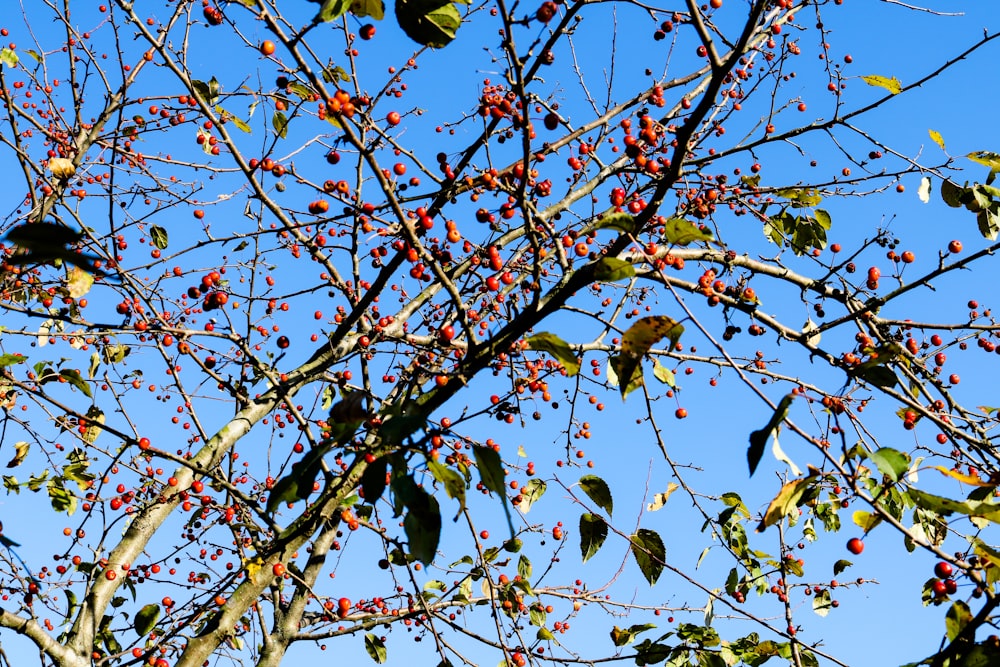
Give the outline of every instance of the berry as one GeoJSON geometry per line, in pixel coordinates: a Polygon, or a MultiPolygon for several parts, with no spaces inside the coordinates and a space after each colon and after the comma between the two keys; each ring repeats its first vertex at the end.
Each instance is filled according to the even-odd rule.
{"type": "Polygon", "coordinates": [[[847,543],[847,549],[853,554],[858,555],[862,553],[864,549],[864,542],[859,538],[855,537],[850,539],[847,543]]]}

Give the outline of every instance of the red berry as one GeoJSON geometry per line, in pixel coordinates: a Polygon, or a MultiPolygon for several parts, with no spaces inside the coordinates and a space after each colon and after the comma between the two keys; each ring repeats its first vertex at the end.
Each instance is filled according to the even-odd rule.
{"type": "Polygon", "coordinates": [[[941,579],[946,579],[952,576],[953,570],[952,565],[944,561],[940,561],[935,565],[934,570],[935,576],[941,579]]]}
{"type": "Polygon", "coordinates": [[[957,240],[952,240],[948,245],[948,251],[956,254],[961,252],[963,247],[961,241],[957,240]]]}
{"type": "Polygon", "coordinates": [[[847,549],[853,554],[858,555],[862,553],[864,549],[864,542],[859,538],[855,537],[850,539],[847,543],[847,549]]]}

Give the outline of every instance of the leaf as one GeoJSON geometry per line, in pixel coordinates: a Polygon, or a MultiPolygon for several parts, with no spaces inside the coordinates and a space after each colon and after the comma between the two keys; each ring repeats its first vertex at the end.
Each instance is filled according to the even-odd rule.
{"type": "Polygon", "coordinates": [[[595,475],[586,475],[580,478],[579,483],[581,488],[593,502],[606,511],[610,517],[613,513],[613,500],[610,489],[606,482],[601,478],[595,475]]]}
{"type": "Polygon", "coordinates": [[[932,189],[932,182],[930,176],[924,176],[922,179],[917,193],[919,198],[922,203],[929,203],[932,189]]]}
{"type": "Polygon", "coordinates": [[[834,576],[838,575],[854,564],[850,561],[841,559],[834,563],[833,568],[833,572],[834,576]]]}
{"type": "Polygon", "coordinates": [[[150,228],[150,237],[155,247],[161,250],[168,248],[168,234],[165,228],[155,225],[150,228]]]}
{"type": "Polygon", "coordinates": [[[487,489],[505,497],[505,475],[502,462],[498,453],[490,447],[474,446],[474,454],[482,482],[487,489]]]}
{"type": "Polygon", "coordinates": [[[670,218],[662,224],[664,228],[663,239],[665,243],[678,246],[686,246],[695,242],[714,242],[714,235],[707,228],[703,230],[698,225],[683,218],[670,218]]]}
{"type": "Polygon", "coordinates": [[[980,233],[986,239],[990,241],[995,241],[1000,233],[1000,207],[993,205],[989,208],[981,211],[977,214],[977,222],[980,233]]]}
{"type": "Polygon", "coordinates": [[[654,358],[653,369],[653,374],[656,379],[670,387],[676,389],[676,381],[675,374],[667,367],[660,363],[658,359],[654,358]]]}
{"type": "Polygon", "coordinates": [[[946,468],[942,466],[933,466],[941,473],[964,484],[980,487],[986,487],[995,486],[989,479],[985,479],[979,476],[967,475],[953,469],[946,468]]]}
{"type": "Polygon", "coordinates": [[[213,105],[217,104],[220,88],[217,79],[213,76],[207,84],[199,80],[192,80],[192,87],[208,104],[213,105]]]}
{"type": "Polygon", "coordinates": [[[387,653],[385,645],[381,638],[370,632],[365,634],[365,648],[371,658],[378,664],[383,664],[387,659],[387,653]]]}
{"type": "Polygon", "coordinates": [[[905,474],[909,467],[909,457],[905,454],[891,448],[880,448],[869,455],[870,460],[876,465],[881,472],[895,483],[905,474]]]}
{"type": "Polygon", "coordinates": [[[4,47],[0,52],[0,63],[8,67],[14,67],[18,64],[19,58],[14,50],[4,47]]]}
{"type": "Polygon", "coordinates": [[[945,143],[941,134],[933,129],[929,129],[928,132],[930,137],[938,146],[942,151],[946,151],[945,143]]]}
{"type": "Polygon", "coordinates": [[[893,388],[898,382],[896,375],[891,369],[883,365],[877,365],[868,367],[861,366],[856,372],[856,376],[868,383],[883,388],[893,388]]]}
{"type": "Polygon", "coordinates": [[[812,603],[813,611],[818,615],[822,617],[826,617],[832,608],[832,597],[829,589],[825,588],[819,593],[814,595],[812,603]]]}
{"type": "Polygon", "coordinates": [[[379,21],[383,20],[384,16],[384,2],[381,0],[352,0],[350,7],[350,12],[359,18],[366,17],[370,17],[374,20],[379,21]]]}
{"type": "Polygon", "coordinates": [[[104,412],[97,405],[92,405],[85,415],[81,437],[86,444],[93,444],[103,430],[102,427],[106,420],[104,412]]]}
{"type": "Polygon", "coordinates": [[[47,486],[47,490],[52,507],[57,512],[64,512],[71,517],[74,514],[77,506],[77,501],[76,496],[66,490],[62,482],[61,478],[53,478],[48,481],[47,486]]]}
{"type": "Polygon", "coordinates": [[[750,434],[749,439],[750,444],[747,454],[750,476],[753,475],[763,455],[768,440],[778,429],[788,415],[794,398],[794,394],[788,394],[781,399],[774,412],[765,427],[750,434]]]}
{"type": "Polygon", "coordinates": [[[941,186],[941,196],[943,201],[949,206],[953,208],[960,208],[962,205],[962,199],[965,192],[965,188],[960,187],[948,179],[943,179],[941,186]]]}
{"type": "Polygon", "coordinates": [[[635,268],[630,262],[616,258],[610,257],[603,257],[595,264],[594,275],[595,280],[612,282],[633,277],[636,275],[635,268]]]}
{"type": "Polygon", "coordinates": [[[415,487],[419,500],[408,506],[409,510],[404,519],[404,529],[407,536],[409,553],[426,565],[430,565],[435,556],[440,538],[442,524],[439,507],[437,500],[421,488],[415,487]]]}
{"type": "Polygon", "coordinates": [[[323,0],[321,7],[313,21],[316,22],[329,22],[337,19],[341,17],[347,12],[351,5],[349,0],[323,0]]]}
{"type": "Polygon", "coordinates": [[[595,229],[615,229],[628,234],[633,234],[636,230],[635,218],[630,214],[623,212],[604,213],[594,226],[595,229]]]}
{"type": "Polygon", "coordinates": [[[67,382],[75,387],[88,397],[92,397],[92,393],[89,385],[81,376],[79,371],[71,369],[63,369],[59,371],[59,376],[67,382]]]}
{"type": "Polygon", "coordinates": [[[946,633],[949,641],[954,641],[968,624],[973,620],[973,616],[969,607],[964,601],[956,600],[947,611],[945,620],[946,628],[946,633]]]}
{"type": "Polygon", "coordinates": [[[402,30],[413,40],[419,44],[436,48],[444,47],[454,39],[461,22],[461,16],[451,0],[395,0],[395,10],[397,21],[402,30]]]}
{"type": "Polygon", "coordinates": [[[911,487],[906,493],[917,506],[945,516],[953,513],[957,513],[973,517],[981,517],[993,522],[1000,522],[1000,505],[985,501],[968,500],[963,502],[931,494],[911,487]]]}
{"type": "Polygon", "coordinates": [[[757,528],[757,532],[763,532],[768,526],[776,524],[781,521],[784,517],[795,509],[805,493],[814,482],[814,478],[808,477],[785,483],[778,494],[770,503],[761,522],[757,528]]]}
{"type": "Polygon", "coordinates": [[[289,121],[286,115],[280,111],[275,111],[272,117],[272,125],[278,137],[283,139],[287,137],[287,129],[289,121]]]}
{"type": "Polygon", "coordinates": [[[859,527],[865,532],[869,532],[883,520],[880,515],[871,513],[863,510],[858,510],[852,513],[852,522],[859,527]]]}
{"type": "Polygon", "coordinates": [[[160,616],[161,610],[159,605],[154,603],[150,603],[141,608],[135,615],[133,626],[139,636],[143,637],[149,634],[155,626],[160,616]]]}
{"type": "Polygon", "coordinates": [[[23,441],[18,441],[15,445],[15,455],[8,463],[6,467],[9,468],[13,468],[18,466],[25,460],[30,448],[30,443],[23,441]]]}
{"type": "Polygon", "coordinates": [[[459,501],[459,508],[456,514],[455,519],[457,520],[465,508],[466,496],[466,486],[465,479],[456,471],[434,460],[428,461],[428,468],[436,480],[442,484],[448,497],[459,501]]]}
{"type": "Polygon", "coordinates": [[[902,86],[899,80],[894,77],[886,77],[878,75],[868,75],[860,77],[870,86],[884,88],[894,95],[902,92],[902,86]]]}
{"type": "Polygon", "coordinates": [[[546,332],[542,332],[531,336],[526,339],[529,349],[547,352],[562,364],[570,377],[577,374],[580,368],[580,363],[576,354],[566,342],[554,334],[546,332]]]}
{"type": "Polygon", "coordinates": [[[637,381],[636,377],[638,373],[640,384],[642,372],[640,366],[642,357],[656,344],[664,338],[668,338],[672,348],[683,334],[684,327],[668,316],[647,316],[636,321],[622,336],[621,354],[612,358],[612,365],[618,378],[619,388],[624,399],[628,393],[640,385],[633,385],[637,381]]]}
{"type": "Polygon", "coordinates": [[[67,273],[67,291],[69,296],[74,299],[78,299],[89,292],[95,280],[94,276],[78,266],[72,266],[67,273]]]}
{"type": "Polygon", "coordinates": [[[641,366],[636,366],[629,381],[623,386],[620,382],[620,368],[623,359],[623,355],[613,355],[609,360],[607,371],[608,383],[612,386],[624,387],[621,390],[624,400],[630,393],[644,384],[644,380],[641,366]]]}
{"type": "Polygon", "coordinates": [[[654,585],[663,571],[665,559],[665,546],[660,536],[654,531],[647,529],[638,529],[636,533],[631,536],[631,551],[642,573],[650,585],[654,585]]]}
{"type": "Polygon", "coordinates": [[[0,367],[7,367],[16,364],[24,363],[27,359],[26,356],[19,354],[4,354],[0,356],[0,367]]]}
{"type": "Polygon", "coordinates": [[[527,513],[533,504],[542,497],[547,489],[547,485],[544,480],[536,479],[530,479],[520,490],[521,501],[517,507],[523,513],[527,513]]]}
{"type": "Polygon", "coordinates": [[[388,463],[387,457],[380,457],[371,462],[362,474],[361,484],[361,488],[365,502],[374,505],[377,500],[383,495],[386,485],[386,475],[388,463]]]}
{"type": "Polygon", "coordinates": [[[597,553],[605,541],[608,534],[608,527],[606,522],[601,516],[588,513],[583,513],[579,519],[580,542],[582,561],[585,562],[597,553]]]}
{"type": "Polygon", "coordinates": [[[626,629],[619,628],[618,626],[614,626],[610,633],[611,639],[616,647],[624,646],[632,642],[638,634],[656,628],[655,624],[634,625],[626,629]]]}
{"type": "Polygon", "coordinates": [[[670,481],[665,492],[654,494],[653,501],[647,505],[647,511],[656,511],[664,507],[667,501],[674,491],[679,488],[678,484],[670,481]]]}
{"type": "Polygon", "coordinates": [[[995,171],[1000,169],[1000,154],[988,151],[976,151],[967,153],[965,157],[975,162],[985,166],[995,171]]]}

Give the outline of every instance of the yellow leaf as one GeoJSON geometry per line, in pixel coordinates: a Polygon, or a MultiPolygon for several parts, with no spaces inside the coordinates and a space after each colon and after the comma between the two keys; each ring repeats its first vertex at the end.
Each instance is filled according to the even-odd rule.
{"type": "Polygon", "coordinates": [[[931,129],[929,132],[930,137],[939,147],[943,151],[945,151],[945,143],[941,134],[936,131],[931,129]]]}
{"type": "Polygon", "coordinates": [[[881,522],[881,517],[866,511],[858,510],[852,514],[852,522],[867,533],[879,523],[881,522]]]}
{"type": "Polygon", "coordinates": [[[7,465],[8,468],[12,468],[20,465],[26,457],[30,448],[30,444],[24,441],[20,441],[15,444],[15,455],[7,465]]]}
{"type": "Polygon", "coordinates": [[[756,532],[761,532],[771,525],[777,524],[790,512],[796,508],[799,501],[808,488],[815,480],[811,477],[807,477],[784,484],[777,496],[772,500],[764,515],[763,519],[758,527],[756,532]]]}
{"type": "Polygon", "coordinates": [[[73,266],[68,272],[67,285],[69,296],[74,299],[78,299],[89,292],[95,280],[94,276],[78,266],[73,266]]]}
{"type": "Polygon", "coordinates": [[[84,441],[88,444],[93,444],[103,429],[101,427],[105,422],[105,415],[103,411],[95,405],[90,407],[87,412],[85,418],[85,426],[81,436],[84,441]]]}
{"type": "Polygon", "coordinates": [[[899,94],[902,90],[902,86],[900,81],[894,77],[887,77],[876,75],[867,75],[861,77],[867,84],[871,86],[884,88],[893,94],[899,94]]]}
{"type": "Polygon", "coordinates": [[[76,168],[72,161],[66,158],[56,157],[48,159],[48,166],[53,175],[60,179],[69,179],[75,174],[76,168]]]}
{"type": "Polygon", "coordinates": [[[964,484],[982,487],[993,486],[988,479],[984,479],[978,476],[966,475],[957,471],[940,466],[933,466],[939,471],[946,476],[950,477],[964,484]]]}
{"type": "Polygon", "coordinates": [[[964,156],[973,161],[983,165],[995,171],[1000,171],[1000,154],[988,151],[974,151],[964,156]]]}

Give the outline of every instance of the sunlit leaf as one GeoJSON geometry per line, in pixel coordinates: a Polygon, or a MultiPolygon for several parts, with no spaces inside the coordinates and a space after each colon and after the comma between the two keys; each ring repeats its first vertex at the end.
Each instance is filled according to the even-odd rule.
{"type": "Polygon", "coordinates": [[[666,503],[670,496],[680,486],[676,483],[673,482],[669,483],[665,492],[654,494],[652,503],[647,504],[647,511],[656,511],[662,508],[666,503]]]}
{"type": "Polygon", "coordinates": [[[654,358],[653,367],[653,374],[656,379],[672,388],[676,388],[676,381],[675,374],[671,370],[654,358]]]}
{"type": "Polygon", "coordinates": [[[606,213],[598,220],[594,226],[597,229],[615,229],[627,233],[635,233],[636,229],[635,217],[630,214],[623,212],[614,212],[610,213],[606,213]]]}
{"type": "Polygon", "coordinates": [[[797,508],[799,502],[811,485],[815,483],[814,478],[808,477],[786,483],[769,505],[756,532],[761,532],[771,525],[775,525],[791,512],[797,508]]]}
{"type": "Polygon", "coordinates": [[[665,560],[665,547],[661,538],[655,531],[640,528],[631,537],[631,551],[642,573],[650,585],[654,585],[663,571],[665,560]]]}
{"type": "Polygon", "coordinates": [[[949,641],[954,641],[968,624],[973,620],[973,616],[969,607],[964,601],[956,600],[947,611],[945,620],[946,628],[946,634],[949,641]]]}
{"type": "Polygon", "coordinates": [[[706,229],[701,229],[697,224],[682,218],[670,218],[663,223],[664,232],[663,237],[664,243],[671,245],[684,246],[697,242],[714,242],[714,237],[710,230],[706,229]]]}
{"type": "Polygon", "coordinates": [[[870,531],[882,521],[882,516],[863,510],[857,510],[852,513],[852,522],[859,527],[866,533],[870,531]]]}
{"type": "Polygon", "coordinates": [[[163,250],[167,248],[169,242],[167,230],[161,226],[153,225],[149,231],[151,240],[156,248],[163,250]]]}
{"type": "Polygon", "coordinates": [[[975,162],[985,166],[993,170],[1000,170],[1000,154],[988,151],[976,151],[967,153],[965,157],[975,162]]]}
{"type": "Polygon", "coordinates": [[[683,333],[684,327],[668,316],[647,316],[636,321],[622,336],[621,354],[613,358],[613,364],[623,398],[635,387],[630,387],[635,380],[636,374],[641,378],[642,372],[640,366],[642,357],[646,355],[652,347],[666,337],[673,348],[683,333]]]}
{"type": "Polygon", "coordinates": [[[102,427],[106,420],[105,413],[97,406],[93,405],[88,410],[85,416],[85,427],[80,437],[88,444],[93,444],[103,430],[102,427]]]}
{"type": "Polygon", "coordinates": [[[286,115],[280,111],[275,111],[272,117],[272,126],[279,137],[283,139],[287,137],[287,130],[289,121],[286,115]]]}
{"type": "Polygon", "coordinates": [[[7,464],[6,468],[11,468],[19,466],[25,459],[30,449],[30,443],[23,441],[19,441],[14,445],[15,449],[15,455],[7,464]]]}
{"type": "Polygon", "coordinates": [[[16,364],[24,363],[27,359],[27,357],[23,355],[14,353],[16,354],[6,354],[0,355],[0,367],[7,367],[16,364]]]}
{"type": "Polygon", "coordinates": [[[970,500],[966,501],[959,501],[935,495],[911,487],[906,493],[914,503],[920,507],[942,515],[957,513],[973,517],[981,517],[993,522],[1000,522],[1000,505],[991,502],[970,500]]]}
{"type": "Polygon", "coordinates": [[[89,292],[95,280],[94,276],[78,266],[72,266],[67,273],[67,291],[70,297],[74,299],[78,299],[89,292]]]}
{"type": "Polygon", "coordinates": [[[343,16],[351,6],[350,0],[323,0],[321,7],[313,21],[320,22],[329,22],[337,19],[343,16]]]}
{"type": "Polygon", "coordinates": [[[905,474],[909,467],[909,456],[894,449],[885,447],[877,450],[869,455],[870,460],[876,465],[881,473],[889,478],[893,482],[898,482],[901,477],[905,474]]]}
{"type": "Polygon", "coordinates": [[[930,137],[938,146],[942,151],[946,151],[945,143],[941,134],[933,129],[928,130],[930,137]]]}
{"type": "Polygon", "coordinates": [[[0,51],[0,63],[8,67],[14,67],[19,63],[19,59],[15,51],[9,48],[5,47],[0,51]]]}
{"type": "Polygon", "coordinates": [[[964,484],[980,487],[996,486],[988,479],[984,479],[977,475],[967,475],[955,470],[941,466],[933,466],[941,473],[964,484]]]}
{"type": "Polygon", "coordinates": [[[820,616],[825,618],[832,608],[832,597],[829,588],[824,588],[821,592],[814,595],[812,603],[813,611],[820,616]]]}
{"type": "Polygon", "coordinates": [[[527,513],[533,504],[543,496],[548,486],[544,480],[536,479],[530,479],[520,490],[521,501],[517,507],[523,513],[527,513]]]}
{"type": "Polygon", "coordinates": [[[350,7],[350,12],[359,18],[366,17],[370,17],[374,20],[381,21],[384,17],[384,2],[381,0],[352,0],[350,7]]]}
{"type": "Polygon", "coordinates": [[[59,376],[67,382],[78,389],[88,397],[92,396],[90,385],[81,377],[79,371],[72,369],[63,369],[59,371],[59,376]]]}
{"type": "Polygon", "coordinates": [[[579,371],[580,365],[577,355],[567,343],[553,333],[543,332],[531,336],[526,339],[529,349],[547,352],[560,362],[566,370],[568,375],[573,376],[579,371]]]}
{"type": "Polygon", "coordinates": [[[603,257],[596,263],[594,271],[594,279],[600,281],[612,282],[633,277],[636,275],[635,268],[630,262],[616,258],[610,257],[603,257]]]}
{"type": "Polygon", "coordinates": [[[382,664],[386,662],[387,658],[387,651],[384,643],[381,638],[373,633],[365,633],[364,641],[366,650],[370,657],[378,664],[382,664]]]}
{"type": "Polygon", "coordinates": [[[586,475],[580,478],[579,483],[580,487],[592,501],[607,512],[610,517],[613,513],[613,500],[610,489],[606,482],[601,478],[595,475],[586,475]]]}
{"type": "Polygon", "coordinates": [[[894,95],[902,92],[902,84],[896,77],[886,77],[878,75],[867,75],[861,77],[869,86],[884,88],[894,95]]]}
{"type": "Polygon", "coordinates": [[[932,182],[930,176],[924,176],[921,180],[917,193],[919,198],[922,203],[929,203],[932,189],[932,182]]]}

